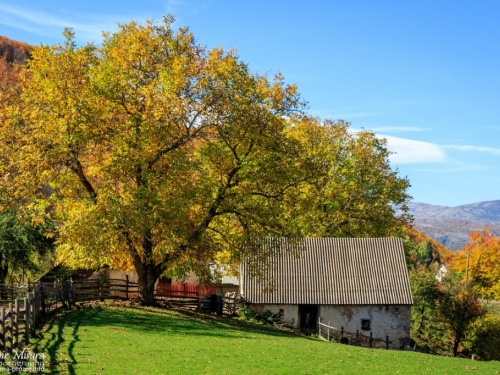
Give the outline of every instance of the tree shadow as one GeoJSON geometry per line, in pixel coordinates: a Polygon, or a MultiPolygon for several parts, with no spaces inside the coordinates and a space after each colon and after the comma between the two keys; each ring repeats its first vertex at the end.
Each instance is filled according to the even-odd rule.
{"type": "Polygon", "coordinates": [[[43,345],[35,345],[33,352],[48,355],[49,359],[45,358],[46,367],[49,367],[51,373],[60,372],[54,367],[63,364],[67,364],[67,372],[72,375],[76,375],[75,367],[78,363],[75,356],[75,346],[80,340],[79,330],[82,323],[82,316],[66,316],[73,312],[65,312],[65,313],[52,316],[47,321],[43,329],[43,345]],[[67,358],[57,358],[62,356],[59,350],[62,345],[67,343],[67,358]],[[72,330],[68,336],[68,328],[72,330]]]}
{"type": "Polygon", "coordinates": [[[86,324],[93,326],[105,325],[109,327],[122,328],[151,332],[188,333],[192,333],[200,336],[223,337],[231,337],[250,338],[252,334],[260,334],[269,336],[290,337],[297,337],[292,332],[267,325],[245,321],[232,317],[211,315],[188,310],[175,310],[160,308],[153,308],[129,306],[125,308],[121,307],[107,311],[112,311],[113,319],[105,319],[101,316],[97,316],[87,319],[86,324]]]}
{"type": "Polygon", "coordinates": [[[80,336],[86,334],[81,332],[82,327],[92,327],[106,330],[127,331],[133,330],[148,333],[171,335],[188,335],[221,338],[251,339],[256,335],[262,335],[278,337],[297,337],[294,333],[273,327],[251,322],[243,321],[233,317],[210,315],[192,311],[155,308],[105,305],[81,310],[66,311],[49,319],[43,329],[43,339],[32,349],[36,353],[42,353],[49,357],[45,359],[46,366],[50,373],[67,372],[72,375],[77,374],[78,366],[87,362],[82,362],[81,357],[84,353],[78,352],[79,363],[76,354],[76,347],[81,340],[80,336]],[[62,348],[67,349],[67,357],[65,352],[61,352],[62,348]]]}

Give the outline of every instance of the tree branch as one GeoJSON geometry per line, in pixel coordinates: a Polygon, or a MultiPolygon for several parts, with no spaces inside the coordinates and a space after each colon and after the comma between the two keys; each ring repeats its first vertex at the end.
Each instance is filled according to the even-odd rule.
{"type": "Polygon", "coordinates": [[[77,157],[73,165],[69,164],[68,167],[75,173],[76,173],[80,181],[90,196],[94,203],[97,203],[97,193],[94,188],[85,175],[83,169],[83,167],[80,161],[79,161],[77,157]]]}

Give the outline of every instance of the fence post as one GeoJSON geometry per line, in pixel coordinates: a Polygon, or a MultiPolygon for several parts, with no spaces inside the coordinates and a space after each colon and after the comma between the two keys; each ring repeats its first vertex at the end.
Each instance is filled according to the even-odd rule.
{"type": "Polygon", "coordinates": [[[358,346],[359,344],[359,330],[356,330],[356,332],[355,345],[358,346]]]}
{"type": "Polygon", "coordinates": [[[341,327],[341,343],[342,343],[344,336],[344,329],[345,328],[341,327]]]}
{"type": "Polygon", "coordinates": [[[128,301],[129,297],[129,277],[130,276],[126,275],[126,298],[128,301]]]}
{"type": "Polygon", "coordinates": [[[40,284],[40,298],[41,310],[41,315],[44,316],[46,312],[46,306],[45,295],[45,291],[43,285],[44,284],[40,284]]]}
{"type": "Polygon", "coordinates": [[[24,340],[26,344],[29,344],[30,329],[31,323],[30,321],[31,317],[31,310],[30,312],[31,306],[31,299],[30,301],[31,294],[28,289],[28,292],[25,298],[24,306],[25,314],[25,325],[24,340]]]}
{"type": "Polygon", "coordinates": [[[374,347],[373,346],[373,334],[374,333],[370,332],[370,338],[369,340],[370,348],[374,347]]]}
{"type": "Polygon", "coordinates": [[[327,330],[327,341],[330,341],[330,322],[331,324],[330,320],[328,323],[327,330]]]}
{"type": "MultiPolygon", "coordinates": [[[[14,321],[15,331],[15,344],[13,339],[13,347],[18,347],[19,345],[19,323],[20,305],[19,300],[20,299],[16,298],[14,307],[15,311],[15,317],[14,321]]],[[[14,339],[14,335],[13,333],[13,337],[14,339]]]]}
{"type": "MultiPolygon", "coordinates": [[[[10,344],[8,348],[6,348],[9,353],[12,354],[13,346],[13,307],[12,303],[9,303],[8,308],[9,319],[8,329],[10,333],[10,339],[9,337],[10,344]]],[[[7,338],[6,336],[6,340],[7,342],[7,338]]]]}
{"type": "Polygon", "coordinates": [[[33,290],[34,291],[30,293],[30,306],[29,304],[30,312],[30,335],[34,330],[35,322],[35,318],[36,316],[34,310],[36,301],[36,286],[34,286],[33,290]]]}
{"type": "Polygon", "coordinates": [[[99,279],[100,286],[99,289],[99,297],[101,301],[105,300],[103,298],[103,279],[102,274],[100,274],[99,279]]]}
{"type": "Polygon", "coordinates": [[[33,303],[31,307],[32,307],[32,322],[33,324],[32,329],[33,331],[36,327],[38,316],[38,304],[37,306],[39,295],[39,289],[37,294],[37,289],[35,285],[33,293],[33,303]]]}
{"type": "Polygon", "coordinates": [[[71,304],[72,306],[70,292],[69,287],[70,289],[70,284],[68,280],[64,280],[65,289],[66,299],[67,297],[68,308],[71,309],[71,304]]]}
{"type": "Polygon", "coordinates": [[[389,349],[389,336],[386,336],[386,349],[389,349]]]}
{"type": "Polygon", "coordinates": [[[73,305],[76,305],[76,295],[75,286],[72,280],[73,279],[70,279],[71,293],[71,297],[73,301],[73,305]]]}
{"type": "Polygon", "coordinates": [[[0,309],[1,321],[0,319],[1,337],[1,348],[3,352],[6,351],[5,329],[5,307],[2,306],[0,309]]]}

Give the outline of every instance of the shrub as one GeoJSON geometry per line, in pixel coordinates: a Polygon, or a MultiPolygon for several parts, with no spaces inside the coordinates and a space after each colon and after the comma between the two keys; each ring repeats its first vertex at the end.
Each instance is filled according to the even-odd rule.
{"type": "Polygon", "coordinates": [[[500,360],[500,317],[492,314],[488,314],[484,317],[477,320],[471,324],[468,335],[468,340],[464,342],[464,346],[473,354],[476,354],[481,360],[500,360]]]}
{"type": "Polygon", "coordinates": [[[255,321],[255,315],[248,307],[245,301],[242,299],[240,303],[240,305],[238,309],[238,316],[244,320],[255,321]]]}

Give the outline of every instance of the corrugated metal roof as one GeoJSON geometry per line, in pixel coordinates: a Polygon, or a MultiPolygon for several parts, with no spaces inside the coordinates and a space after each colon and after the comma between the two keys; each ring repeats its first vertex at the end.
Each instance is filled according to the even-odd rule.
{"type": "Polygon", "coordinates": [[[260,251],[272,254],[264,261],[250,256],[241,266],[241,288],[244,298],[251,303],[278,304],[313,304],[358,305],[376,304],[393,305],[412,305],[413,301],[405,258],[402,240],[398,238],[307,238],[299,240],[277,239],[268,238],[261,241],[259,245],[260,251]],[[253,275],[260,272],[260,278],[253,275]]]}

